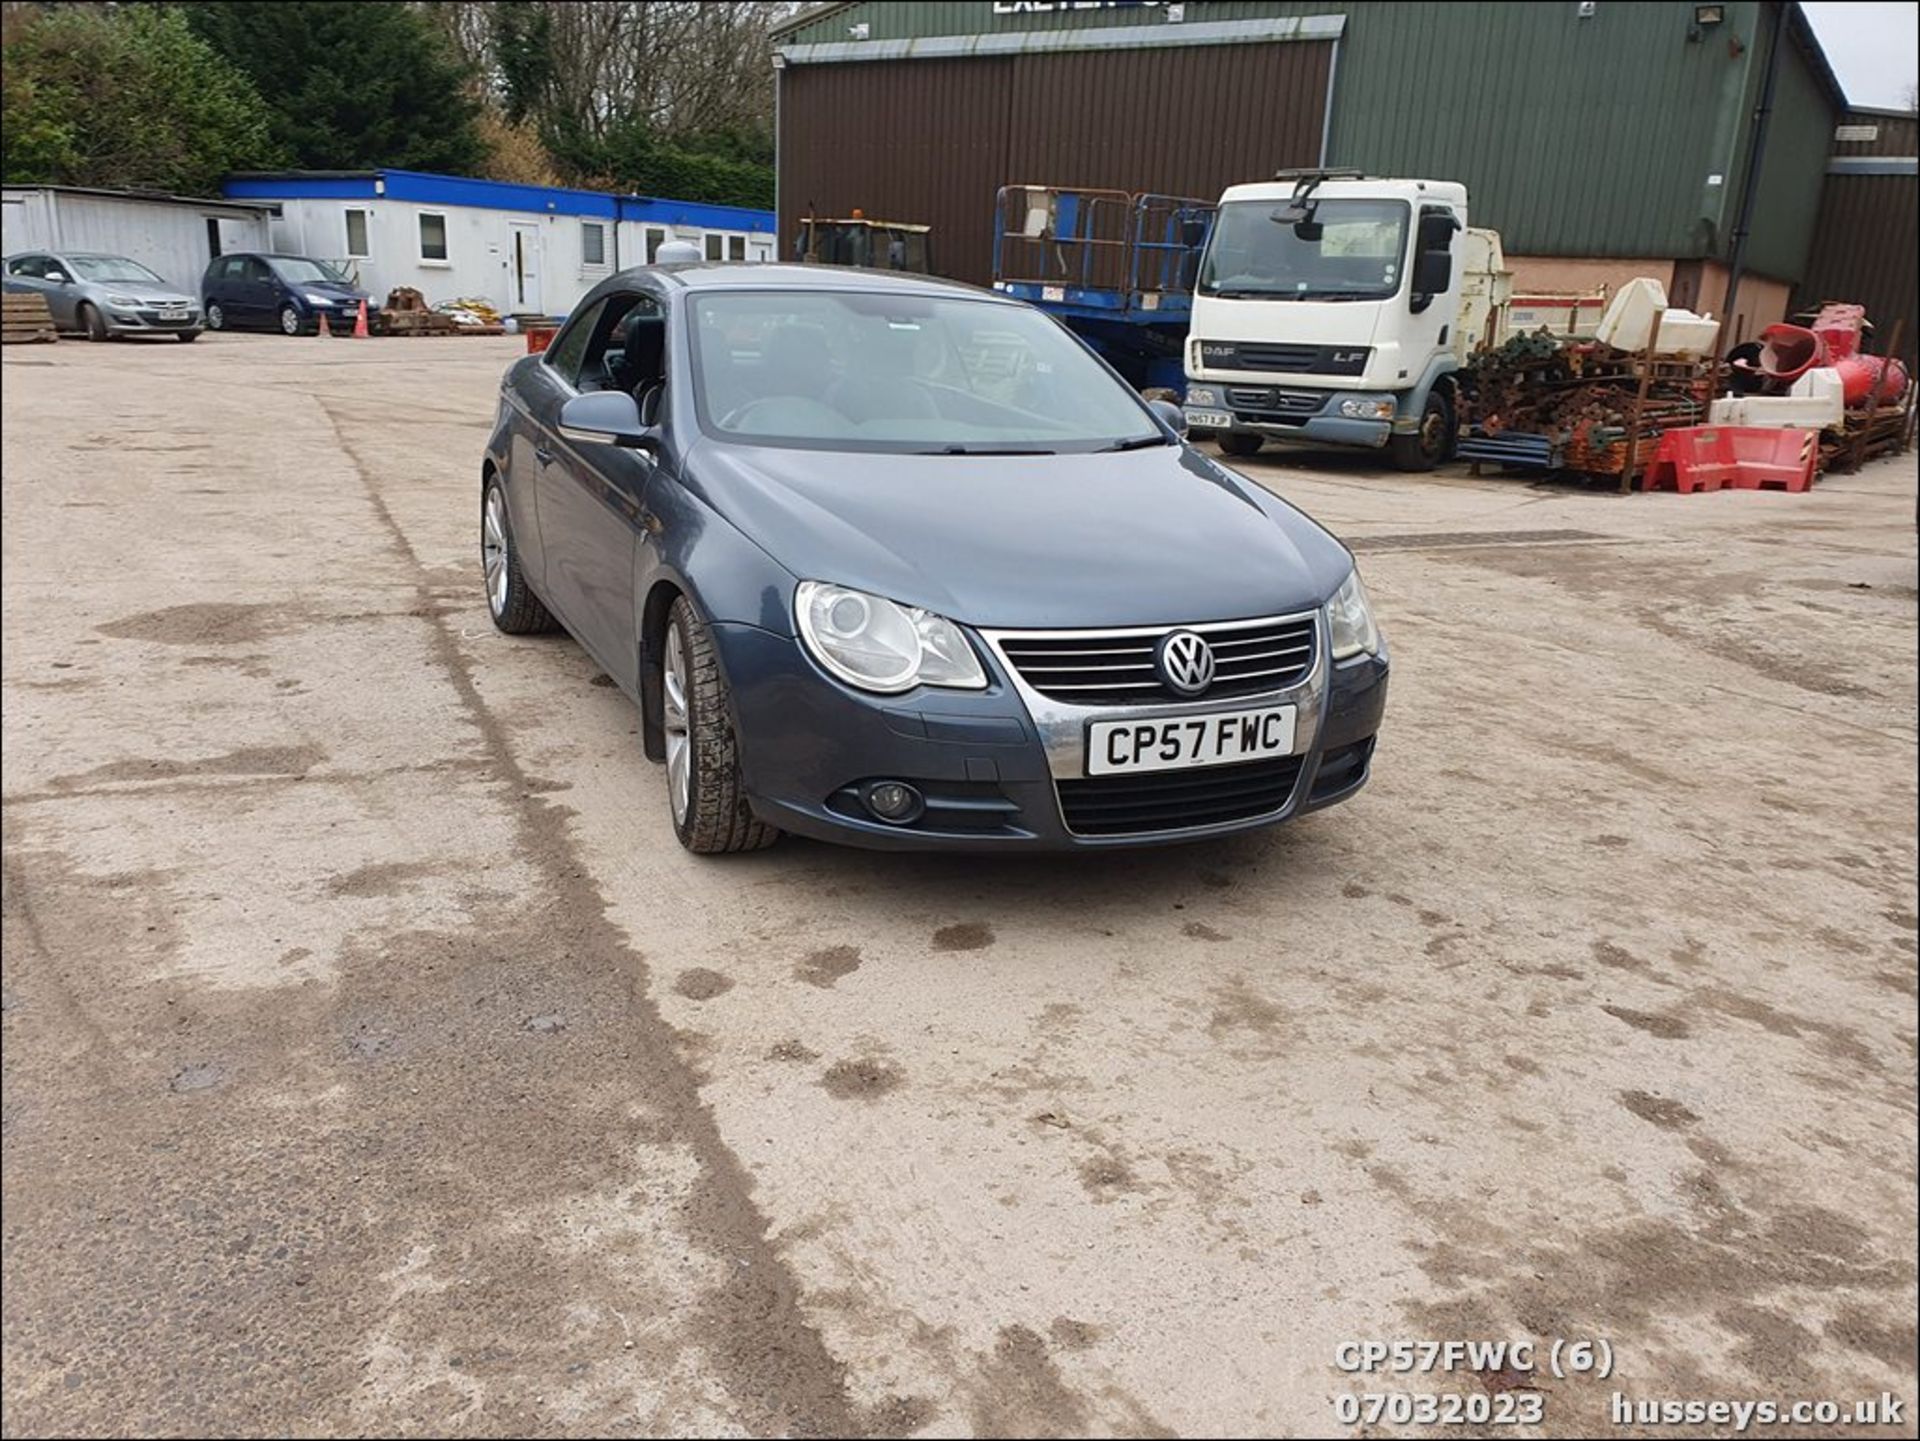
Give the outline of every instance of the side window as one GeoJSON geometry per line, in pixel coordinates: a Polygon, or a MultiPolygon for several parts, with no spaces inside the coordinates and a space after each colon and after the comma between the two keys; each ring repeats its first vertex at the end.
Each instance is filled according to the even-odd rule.
{"type": "Polygon", "coordinates": [[[248,257],[241,262],[241,272],[238,278],[258,282],[271,282],[276,278],[269,265],[264,261],[257,258],[248,257]]]}
{"type": "Polygon", "coordinates": [[[727,238],[728,254],[727,259],[734,261],[744,261],[746,257],[746,237],[742,235],[732,235],[727,238]]]}
{"type": "Polygon", "coordinates": [[[654,263],[659,249],[666,239],[666,231],[662,229],[649,227],[645,232],[645,262],[650,265],[654,263]]]}
{"type": "Polygon", "coordinates": [[[44,257],[36,256],[21,256],[7,263],[9,273],[18,276],[34,278],[44,278],[44,257]]]}
{"type": "Polygon", "coordinates": [[[554,370],[555,374],[569,385],[576,385],[592,333],[598,326],[608,301],[604,300],[576,314],[546,353],[545,363],[554,370]]]}
{"type": "Polygon", "coordinates": [[[581,263],[584,268],[604,268],[607,264],[605,242],[606,229],[603,223],[594,221],[581,221],[581,263]]]}
{"type": "Polygon", "coordinates": [[[419,259],[424,262],[447,262],[449,258],[447,221],[444,213],[420,211],[418,215],[419,239],[419,259]]]}
{"type": "Polygon", "coordinates": [[[709,261],[721,261],[724,257],[723,249],[724,237],[718,234],[710,233],[705,236],[705,258],[709,261]]]}
{"type": "Polygon", "coordinates": [[[368,258],[371,254],[369,243],[369,212],[364,209],[346,209],[344,213],[346,236],[346,256],[352,258],[368,258]]]}

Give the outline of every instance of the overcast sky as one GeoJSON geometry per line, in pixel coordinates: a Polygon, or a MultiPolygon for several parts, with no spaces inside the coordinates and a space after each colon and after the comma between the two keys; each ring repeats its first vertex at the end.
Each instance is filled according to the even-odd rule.
{"type": "Polygon", "coordinates": [[[1885,108],[1903,108],[1920,68],[1920,3],[1901,3],[1897,0],[1808,0],[1803,6],[1851,105],[1885,108]]]}

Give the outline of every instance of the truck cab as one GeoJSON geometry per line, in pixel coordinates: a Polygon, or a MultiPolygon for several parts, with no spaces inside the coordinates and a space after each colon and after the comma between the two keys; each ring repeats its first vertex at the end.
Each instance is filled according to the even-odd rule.
{"type": "Polygon", "coordinates": [[[1385,448],[1403,469],[1427,470],[1450,454],[1456,419],[1452,376],[1480,335],[1488,286],[1469,283],[1469,272],[1500,272],[1498,236],[1467,229],[1467,191],[1460,183],[1318,171],[1284,172],[1272,182],[1230,186],[1224,194],[1195,283],[1186,353],[1186,420],[1195,431],[1212,431],[1228,454],[1252,454],[1266,439],[1385,448]]]}

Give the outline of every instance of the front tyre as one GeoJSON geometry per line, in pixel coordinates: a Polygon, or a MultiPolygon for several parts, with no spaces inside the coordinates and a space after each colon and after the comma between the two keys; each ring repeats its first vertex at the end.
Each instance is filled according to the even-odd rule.
{"type": "Polygon", "coordinates": [[[190,343],[196,341],[199,337],[202,331],[196,330],[185,331],[176,333],[176,339],[183,343],[190,343]]]}
{"type": "Polygon", "coordinates": [[[1452,447],[1452,412],[1445,396],[1436,390],[1426,397],[1418,429],[1413,434],[1393,434],[1389,440],[1390,455],[1398,469],[1409,472],[1430,471],[1450,455],[1452,447]]]}
{"type": "Polygon", "coordinates": [[[91,342],[101,342],[109,339],[109,331],[105,320],[99,309],[90,302],[82,302],[78,309],[77,317],[87,340],[91,342]]]}
{"type": "Polygon", "coordinates": [[[279,313],[279,325],[284,334],[295,337],[301,333],[302,323],[298,311],[292,304],[288,303],[282,306],[279,313]]]}
{"type": "Polygon", "coordinates": [[[1250,457],[1261,449],[1264,437],[1257,432],[1235,431],[1220,431],[1215,436],[1216,443],[1224,454],[1235,457],[1250,457]]]}
{"type": "Polygon", "coordinates": [[[497,476],[490,477],[484,493],[482,520],[482,563],[490,614],[497,629],[509,634],[531,634],[547,632],[557,628],[552,615],[527,584],[510,530],[503,487],[497,476]]]}
{"type": "Polygon", "coordinates": [[[781,832],[753,817],[739,776],[737,740],[732,727],[726,682],[721,675],[709,632],[684,596],[672,606],[663,647],[661,681],[662,715],[670,803],[676,835],[685,849],[701,855],[757,850],[775,843],[781,832]]]}
{"type": "Polygon", "coordinates": [[[207,327],[212,330],[217,331],[223,330],[226,325],[226,319],[222,305],[217,302],[208,303],[205,311],[207,327]]]}

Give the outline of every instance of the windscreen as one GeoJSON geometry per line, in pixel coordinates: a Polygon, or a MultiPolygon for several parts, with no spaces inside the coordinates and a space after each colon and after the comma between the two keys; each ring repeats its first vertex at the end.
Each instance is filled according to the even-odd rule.
{"type": "Polygon", "coordinates": [[[285,280],[296,283],[316,283],[320,282],[345,283],[345,276],[335,268],[325,262],[303,257],[275,257],[271,262],[285,280]]]}
{"type": "Polygon", "coordinates": [[[1198,292],[1223,298],[1325,300],[1370,300],[1394,295],[1401,286],[1409,208],[1402,200],[1327,200],[1310,202],[1311,216],[1300,221],[1275,218],[1287,212],[1286,201],[1237,201],[1222,205],[1199,278],[1198,292]]]}
{"type": "Polygon", "coordinates": [[[99,282],[131,282],[157,284],[166,284],[156,274],[136,262],[124,257],[91,255],[75,255],[70,257],[72,265],[82,279],[99,282]]]}
{"type": "Polygon", "coordinates": [[[1021,305],[953,298],[889,293],[754,290],[700,295],[693,300],[695,384],[703,427],[716,436],[755,443],[928,454],[1080,452],[1158,442],[1164,436],[1139,399],[1052,320],[1021,305]]]}

